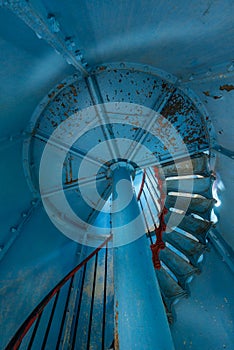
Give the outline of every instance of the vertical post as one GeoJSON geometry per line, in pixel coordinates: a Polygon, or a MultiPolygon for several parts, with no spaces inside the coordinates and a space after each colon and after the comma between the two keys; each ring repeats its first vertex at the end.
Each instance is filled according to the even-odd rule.
{"type": "Polygon", "coordinates": [[[158,284],[152,262],[150,249],[144,230],[144,226],[139,209],[135,194],[132,187],[130,171],[128,166],[124,163],[120,163],[112,168],[112,177],[113,181],[112,190],[112,224],[114,248],[114,258],[115,318],[115,349],[126,350],[124,349],[139,350],[170,350],[174,349],[172,338],[163,305],[158,284]],[[124,227],[124,234],[130,237],[128,244],[123,243],[118,239],[118,235],[121,237],[124,227]],[[141,221],[135,221],[134,217],[140,217],[141,221]],[[125,207],[121,206],[121,202],[128,203],[125,207]],[[133,236],[137,232],[135,241],[133,236]],[[138,233],[141,229],[141,238],[138,233]]]}

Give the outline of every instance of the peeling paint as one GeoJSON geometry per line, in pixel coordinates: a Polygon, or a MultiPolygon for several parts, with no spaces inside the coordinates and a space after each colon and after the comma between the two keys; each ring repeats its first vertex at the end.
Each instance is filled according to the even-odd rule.
{"type": "Polygon", "coordinates": [[[221,88],[218,88],[222,91],[224,90],[228,92],[229,92],[233,90],[234,90],[234,85],[225,84],[219,87],[221,88]]]}

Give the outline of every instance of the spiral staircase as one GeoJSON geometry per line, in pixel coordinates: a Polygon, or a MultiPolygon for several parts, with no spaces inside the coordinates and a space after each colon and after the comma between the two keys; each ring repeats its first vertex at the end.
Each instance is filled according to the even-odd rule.
{"type": "MultiPolygon", "coordinates": [[[[11,145],[23,144],[23,175],[19,173],[18,182],[25,185],[18,186],[22,203],[30,198],[31,207],[22,213],[20,220],[10,227],[10,236],[0,237],[0,258],[7,266],[9,259],[14,260],[16,247],[26,227],[36,218],[38,261],[34,256],[33,227],[27,235],[28,247],[21,242],[22,256],[26,258],[21,271],[16,265],[5,277],[5,284],[0,289],[3,299],[1,321],[5,318],[10,319],[6,334],[2,326],[2,350],[33,349],[174,349],[171,333],[175,340],[183,314],[177,305],[190,305],[177,302],[185,298],[193,303],[193,285],[201,279],[210,256],[218,251],[225,263],[224,276],[228,276],[233,268],[233,251],[216,230],[215,206],[218,200],[217,189],[221,181],[216,171],[216,159],[219,152],[229,159],[234,157],[233,152],[219,145],[213,121],[201,98],[189,87],[199,76],[190,75],[187,80],[168,72],[162,64],[157,68],[150,62],[136,63],[105,61],[95,62],[91,52],[86,63],[85,50],[81,50],[76,37],[68,33],[66,28],[74,29],[67,16],[78,18],[75,2],[69,1],[65,10],[63,4],[46,1],[8,1],[0,1],[0,10],[13,21],[13,13],[17,25],[24,23],[36,33],[37,39],[44,39],[71,67],[44,92],[44,98],[37,104],[33,101],[34,112],[27,118],[23,132],[10,139],[11,145]],[[14,298],[14,289],[19,308],[5,301],[14,298]],[[125,205],[116,211],[120,202],[125,205]],[[128,179],[128,185],[122,185],[128,179]],[[13,306],[17,312],[13,314],[13,306]]],[[[204,75],[209,84],[216,79],[223,79],[217,65],[217,72],[204,75]]],[[[175,348],[198,349],[181,337],[175,348]]],[[[204,98],[223,99],[218,95],[202,91],[204,98]]],[[[234,334],[231,324],[226,332],[229,345],[234,334]]],[[[222,84],[222,91],[232,92],[232,84],[222,84]]],[[[205,295],[204,281],[200,288],[205,295]]],[[[93,3],[88,11],[92,12],[93,3]]]]}

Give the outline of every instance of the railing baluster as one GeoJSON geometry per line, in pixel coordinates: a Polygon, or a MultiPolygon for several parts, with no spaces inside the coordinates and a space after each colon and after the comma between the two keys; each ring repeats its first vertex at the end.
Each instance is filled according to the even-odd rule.
{"type": "MultiPolygon", "coordinates": [[[[45,349],[55,312],[60,292],[67,282],[70,281],[60,327],[56,346],[56,350],[59,350],[64,328],[65,321],[75,275],[83,266],[83,274],[80,294],[75,324],[75,328],[73,338],[73,349],[75,349],[75,341],[81,305],[87,263],[95,256],[95,262],[93,282],[89,324],[88,329],[88,340],[87,349],[89,349],[90,343],[92,322],[94,303],[97,271],[98,253],[105,245],[107,248],[107,242],[113,238],[111,234],[105,241],[90,254],[79,264],[64,277],[44,298],[31,313],[21,326],[17,331],[4,350],[17,350],[21,345],[23,340],[30,329],[34,326],[30,339],[28,343],[27,350],[31,350],[38,330],[43,312],[51,300],[55,297],[43,340],[41,350],[45,349]]],[[[106,300],[106,286],[107,282],[106,279],[104,283],[105,285],[104,297],[106,300]]],[[[107,257],[106,255],[105,270],[105,276],[107,272],[107,257]]]]}
{"type": "MultiPolygon", "coordinates": [[[[145,183],[145,184],[148,191],[150,195],[150,198],[151,196],[153,202],[154,202],[155,207],[159,212],[160,208],[160,204],[157,202],[156,202],[155,198],[152,193],[151,189],[150,189],[148,184],[146,180],[145,183]]],[[[147,177],[148,179],[148,174],[147,177]]],[[[152,182],[151,185],[152,187],[152,182]]],[[[156,194],[155,190],[154,191],[156,194]]]]}
{"type": "Polygon", "coordinates": [[[139,201],[141,208],[144,219],[146,226],[147,231],[150,238],[151,244],[153,244],[153,239],[152,241],[151,233],[149,229],[148,223],[146,217],[143,207],[141,199],[139,199],[139,201]]]}
{"type": "Polygon", "coordinates": [[[59,350],[59,346],[60,344],[63,331],[65,320],[67,312],[67,310],[69,302],[71,292],[74,279],[74,275],[73,275],[70,282],[68,290],[68,292],[65,305],[62,319],[59,333],[56,346],[56,350],[59,350]]]}
{"type": "Polygon", "coordinates": [[[45,335],[43,340],[43,344],[42,345],[41,350],[44,350],[45,348],[48,337],[50,330],[53,318],[55,311],[55,310],[57,303],[60,291],[61,290],[59,290],[56,295],[55,300],[54,300],[52,309],[50,317],[48,323],[45,335]]]}
{"type": "Polygon", "coordinates": [[[150,177],[147,173],[148,178],[149,178],[154,189],[158,196],[160,196],[160,192],[158,186],[159,186],[157,178],[156,178],[152,168],[149,168],[148,171],[150,173],[150,177]],[[153,181],[155,183],[155,187],[153,183],[153,181]]]}
{"type": "Polygon", "coordinates": [[[92,291],[92,295],[90,311],[89,323],[88,332],[87,350],[89,350],[90,346],[91,334],[92,321],[93,309],[94,303],[95,291],[96,279],[97,269],[98,253],[96,253],[95,262],[94,271],[93,284],[92,291]]]}
{"type": "Polygon", "coordinates": [[[31,336],[30,341],[28,345],[27,350],[31,350],[36,334],[39,326],[43,311],[42,311],[38,317],[34,328],[31,336]]]}
{"type": "Polygon", "coordinates": [[[79,317],[80,313],[82,299],[84,284],[86,272],[86,265],[84,265],[82,280],[81,285],[79,298],[78,307],[77,309],[75,322],[73,338],[72,342],[72,346],[71,349],[74,350],[75,348],[76,338],[78,326],[79,317]]]}
{"type": "Polygon", "coordinates": [[[103,317],[102,334],[102,350],[105,350],[105,331],[106,313],[106,304],[107,286],[107,275],[108,257],[108,242],[106,245],[105,258],[105,262],[104,279],[104,288],[103,305],[103,317]]]}
{"type": "Polygon", "coordinates": [[[149,210],[152,221],[154,225],[155,230],[156,228],[156,223],[151,209],[146,196],[144,189],[143,188],[143,193],[147,206],[149,210]]]}

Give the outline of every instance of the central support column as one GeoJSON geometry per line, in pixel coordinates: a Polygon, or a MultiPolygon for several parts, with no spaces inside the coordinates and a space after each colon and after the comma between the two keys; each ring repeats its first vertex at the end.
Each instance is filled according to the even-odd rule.
{"type": "Polygon", "coordinates": [[[112,176],[113,180],[112,195],[112,226],[114,247],[114,297],[115,319],[115,349],[126,350],[170,350],[174,349],[173,343],[162,300],[151,258],[151,251],[146,236],[143,222],[131,181],[131,168],[124,162],[112,166],[112,176]]]}

